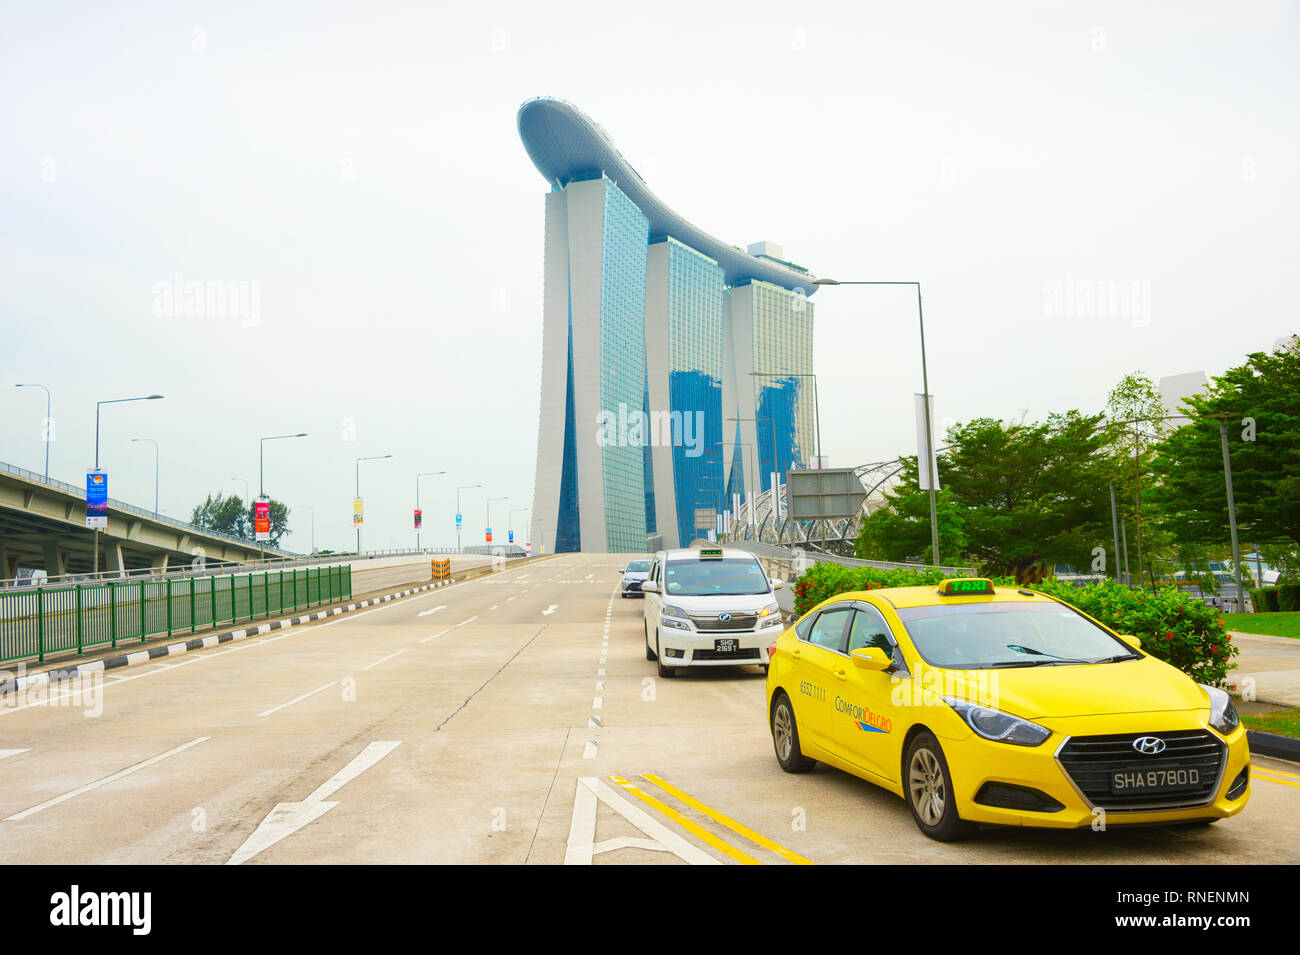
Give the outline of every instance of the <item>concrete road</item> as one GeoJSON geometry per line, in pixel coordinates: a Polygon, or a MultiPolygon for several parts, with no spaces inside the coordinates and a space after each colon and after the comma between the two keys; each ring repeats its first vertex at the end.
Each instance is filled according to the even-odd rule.
{"type": "Polygon", "coordinates": [[[779,771],[766,728],[763,677],[756,668],[712,670],[661,681],[643,654],[640,601],[617,598],[618,555],[565,555],[337,618],[122,671],[80,695],[31,698],[0,709],[0,861],[36,863],[520,863],[961,862],[1300,862],[1300,767],[1260,758],[1251,806],[1239,817],[1205,828],[1064,832],[987,830],[970,842],[943,846],[919,834],[903,801],[854,778],[822,767],[801,777],[779,771]]]}

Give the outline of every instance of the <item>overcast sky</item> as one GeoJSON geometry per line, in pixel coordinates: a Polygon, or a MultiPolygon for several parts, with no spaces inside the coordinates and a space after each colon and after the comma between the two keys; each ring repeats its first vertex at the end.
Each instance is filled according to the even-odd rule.
{"type": "MultiPolygon", "coordinates": [[[[533,95],[562,96],[599,122],[658,195],[698,226],[737,245],[768,238],[820,276],[924,282],[930,378],[939,421],[1096,409],[1123,373],[1219,372],[1297,328],[1300,13],[1296,3],[748,3],[562,4],[221,3],[7,5],[0,21],[0,204],[0,460],[40,471],[43,393],[11,384],[40,381],[54,392],[53,476],[80,484],[93,458],[95,400],[161,392],[167,400],[105,408],[101,452],[114,498],[152,505],[153,450],[132,436],[160,441],[162,512],[183,518],[208,492],[257,492],[258,436],[306,430],[310,438],[267,444],[266,488],[274,497],[315,508],[317,546],[350,547],[355,456],[391,453],[394,459],[362,464],[366,548],[410,546],[416,471],[450,471],[421,485],[428,544],[453,544],[454,485],[484,483],[499,534],[511,508],[531,507],[539,394],[544,184],[519,143],[514,114],[533,95]],[[181,281],[246,283],[247,317],[190,316],[157,289],[181,281]]],[[[921,389],[914,300],[907,290],[830,288],[815,294],[823,440],[835,467],[914,452],[913,393],[921,389]]],[[[469,542],[482,540],[484,490],[463,494],[469,542]]],[[[310,517],[300,511],[286,545],[306,550],[310,517]]]]}

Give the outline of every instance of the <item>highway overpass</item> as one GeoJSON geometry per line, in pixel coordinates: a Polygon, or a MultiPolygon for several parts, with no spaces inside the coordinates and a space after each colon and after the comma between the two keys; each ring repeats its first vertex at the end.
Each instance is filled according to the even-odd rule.
{"type": "MultiPolygon", "coordinates": [[[[51,577],[68,574],[92,573],[94,535],[85,525],[85,489],[0,462],[0,580],[15,578],[19,568],[44,568],[51,577]]],[[[210,531],[111,498],[108,503],[108,527],[99,534],[99,570],[115,573],[149,568],[159,572],[179,563],[188,564],[200,553],[209,561],[240,561],[259,558],[259,547],[253,542],[210,531]]],[[[291,556],[286,550],[266,548],[267,557],[291,556]]]]}

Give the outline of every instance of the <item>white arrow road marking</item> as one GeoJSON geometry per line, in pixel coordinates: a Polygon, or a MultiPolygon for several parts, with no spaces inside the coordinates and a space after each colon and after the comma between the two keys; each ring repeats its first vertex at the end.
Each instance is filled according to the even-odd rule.
{"type": "Polygon", "coordinates": [[[244,843],[231,857],[226,864],[239,865],[324,815],[339,803],[325,801],[327,797],[377,763],[400,745],[400,741],[382,741],[370,743],[341,770],[319,787],[302,802],[278,803],[244,843]]]}
{"type": "Polygon", "coordinates": [[[542,611],[542,615],[549,615],[555,612],[559,605],[550,605],[546,610],[542,611]]]}
{"type": "Polygon", "coordinates": [[[75,797],[121,779],[179,753],[211,738],[203,736],[145,760],[93,782],[53,798],[9,817],[4,821],[19,821],[38,812],[71,799],[75,797]]]}
{"type": "Polygon", "coordinates": [[[0,759],[2,759],[20,754],[29,750],[27,749],[4,749],[0,751],[0,759]]]}
{"type": "Polygon", "coordinates": [[[405,649],[401,649],[370,664],[362,668],[363,672],[368,671],[374,667],[393,658],[398,655],[405,652],[405,649]]]}
{"type": "Polygon", "coordinates": [[[446,609],[446,605],[441,605],[418,613],[416,617],[422,617],[436,612],[443,609],[446,609]]]}
{"type": "Polygon", "coordinates": [[[647,813],[621,796],[597,777],[579,777],[577,784],[571,826],[566,847],[564,865],[591,864],[593,855],[631,847],[667,851],[690,864],[717,865],[721,863],[657,821],[647,813]],[[597,843],[595,838],[597,802],[613,810],[650,838],[618,837],[597,843]]]}
{"type": "Polygon", "coordinates": [[[340,681],[332,681],[332,682],[317,688],[288,702],[272,708],[258,714],[259,717],[264,717],[302,701],[333,686],[338,685],[340,681]]]}

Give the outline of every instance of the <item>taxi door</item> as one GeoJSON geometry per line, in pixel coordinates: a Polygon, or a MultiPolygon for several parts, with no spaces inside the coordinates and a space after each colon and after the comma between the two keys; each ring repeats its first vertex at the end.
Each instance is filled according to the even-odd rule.
{"type": "Polygon", "coordinates": [[[796,628],[796,645],[792,652],[796,680],[792,695],[799,734],[801,739],[831,754],[836,754],[834,701],[837,693],[834,671],[843,667],[845,659],[842,655],[843,645],[853,613],[851,604],[832,604],[819,612],[806,628],[796,628]]]}
{"type": "MultiPolygon", "coordinates": [[[[838,753],[844,759],[867,771],[897,782],[900,776],[901,738],[907,728],[893,700],[898,671],[891,672],[861,669],[848,657],[843,659],[833,675],[839,696],[835,707],[838,753]]],[[[896,666],[905,670],[904,661],[887,624],[878,610],[868,604],[858,603],[849,630],[846,652],[865,647],[876,647],[893,658],[896,666]]]]}

